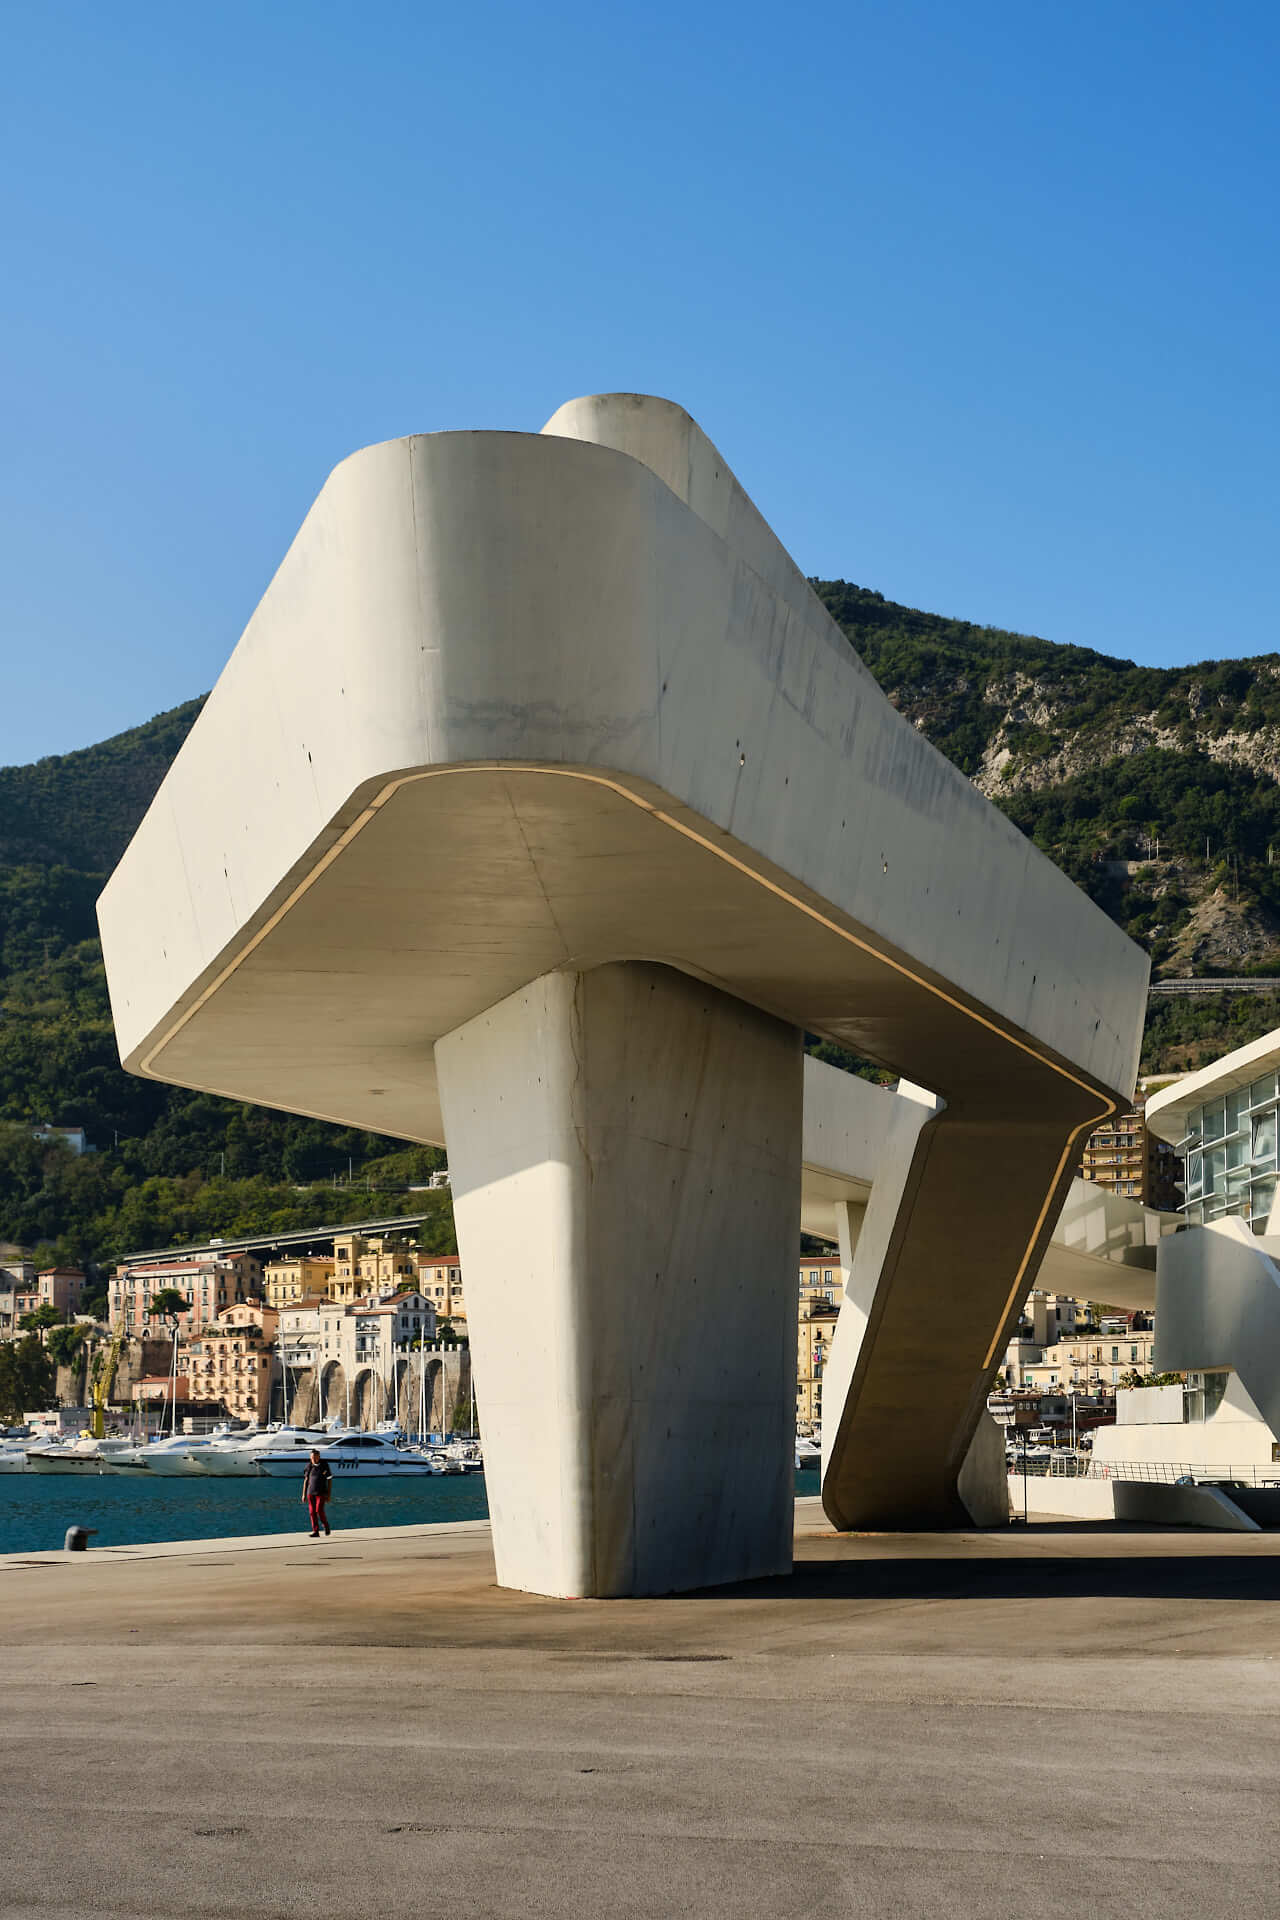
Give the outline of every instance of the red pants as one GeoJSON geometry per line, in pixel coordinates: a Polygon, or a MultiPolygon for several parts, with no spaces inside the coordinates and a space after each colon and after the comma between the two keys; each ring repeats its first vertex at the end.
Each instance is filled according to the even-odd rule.
{"type": "Polygon", "coordinates": [[[310,1515],[312,1532],[330,1531],[325,1511],[326,1501],[323,1496],[313,1494],[308,1496],[307,1502],[310,1515]]]}

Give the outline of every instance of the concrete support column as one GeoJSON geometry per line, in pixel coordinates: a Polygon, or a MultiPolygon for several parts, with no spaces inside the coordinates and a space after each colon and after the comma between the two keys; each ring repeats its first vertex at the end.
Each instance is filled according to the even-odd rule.
{"type": "Polygon", "coordinates": [[[672,1592],[790,1570],[792,1551],[797,1288],[803,1067],[800,1031],[660,964],[628,962],[544,976],[440,1040],[436,1048],[499,1583],[550,1595],[607,1596],[672,1592]]]}

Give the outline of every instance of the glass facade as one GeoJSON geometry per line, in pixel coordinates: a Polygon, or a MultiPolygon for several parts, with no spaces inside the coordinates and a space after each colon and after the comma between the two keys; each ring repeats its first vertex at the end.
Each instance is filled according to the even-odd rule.
{"type": "Polygon", "coordinates": [[[1275,1200],[1278,1169],[1277,1154],[1277,1079],[1274,1071],[1245,1086],[1211,1100],[1188,1114],[1187,1133],[1177,1148],[1185,1163],[1185,1201],[1182,1211],[1189,1224],[1202,1224],[1234,1213],[1248,1220],[1256,1234],[1267,1234],[1275,1200]]]}

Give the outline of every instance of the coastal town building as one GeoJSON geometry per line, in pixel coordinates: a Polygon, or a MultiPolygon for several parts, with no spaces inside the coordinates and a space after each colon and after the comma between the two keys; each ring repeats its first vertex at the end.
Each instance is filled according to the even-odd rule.
{"type": "Polygon", "coordinates": [[[1103,1330],[1040,1347],[1031,1342],[1011,1343],[1006,1353],[1005,1372],[1007,1385],[1012,1389],[1113,1394],[1127,1375],[1137,1374],[1145,1378],[1151,1371],[1154,1331],[1147,1323],[1138,1328],[1120,1317],[1102,1322],[1103,1330]]]}
{"type": "Polygon", "coordinates": [[[175,1290],[191,1303],[179,1317],[179,1331],[186,1336],[197,1332],[214,1320],[228,1307],[262,1298],[262,1263],[254,1253],[223,1253],[213,1243],[208,1249],[177,1256],[138,1260],[120,1265],[109,1283],[109,1317],[113,1331],[122,1326],[127,1334],[139,1335],[148,1322],[151,1301],[162,1292],[175,1290]]]}
{"type": "Polygon", "coordinates": [[[52,1306],[64,1320],[69,1320],[78,1313],[86,1284],[86,1276],[81,1269],[56,1267],[41,1271],[14,1295],[14,1310],[16,1320],[45,1306],[52,1306]]]}
{"type": "Polygon", "coordinates": [[[32,1128],[33,1138],[43,1141],[60,1141],[68,1147],[72,1154],[77,1157],[96,1151],[88,1140],[85,1129],[80,1126],[60,1127],[45,1123],[32,1128]]]}
{"type": "Polygon", "coordinates": [[[843,1296],[843,1274],[839,1265],[829,1254],[820,1259],[805,1259],[799,1271],[796,1412],[797,1427],[820,1426],[822,1416],[822,1379],[843,1296]]]}
{"type": "Polygon", "coordinates": [[[334,1301],[349,1302],[397,1290],[417,1279],[416,1251],[401,1239],[379,1233],[366,1237],[354,1230],[334,1237],[334,1271],[326,1289],[334,1301]]]}
{"type": "Polygon", "coordinates": [[[227,1308],[179,1351],[178,1368],[190,1398],[218,1402],[232,1418],[265,1424],[269,1420],[274,1356],[272,1349],[278,1322],[275,1310],[260,1304],[242,1303],[227,1308]]]}
{"type": "Polygon", "coordinates": [[[176,1409],[181,1409],[180,1417],[185,1417],[191,1410],[190,1380],[181,1370],[181,1361],[177,1378],[170,1372],[151,1372],[141,1375],[132,1385],[130,1398],[142,1416],[147,1431],[163,1431],[169,1424],[170,1418],[176,1409]]]}
{"type": "Polygon", "coordinates": [[[36,1270],[34,1263],[21,1247],[13,1243],[0,1243],[0,1339],[11,1338],[17,1331],[17,1296],[29,1292],[34,1283],[36,1270]]]}
{"type": "Polygon", "coordinates": [[[277,1346],[286,1383],[286,1390],[291,1402],[294,1387],[300,1375],[317,1367],[321,1355],[320,1310],[329,1303],[324,1295],[313,1295],[279,1306],[278,1313],[277,1346]]]}
{"type": "Polygon", "coordinates": [[[361,1300],[355,1303],[326,1301],[317,1306],[319,1345],[317,1358],[322,1369],[335,1362],[342,1367],[348,1381],[354,1381],[360,1372],[370,1369],[381,1382],[389,1380],[397,1355],[417,1345],[428,1345],[435,1339],[436,1317],[431,1300],[414,1287],[384,1299],[361,1300]]]}
{"type": "Polygon", "coordinates": [[[1182,1204],[1180,1159],[1171,1146],[1146,1128],[1144,1099],[1139,1098],[1129,1110],[1121,1112],[1088,1135],[1082,1155],[1080,1176],[1159,1210],[1176,1211],[1182,1204]]]}
{"type": "Polygon", "coordinates": [[[798,1339],[796,1413],[797,1426],[821,1426],[823,1377],[838,1317],[839,1307],[818,1301],[800,1322],[798,1339]]]}
{"type": "Polygon", "coordinates": [[[314,1295],[327,1295],[335,1273],[335,1260],[331,1257],[300,1254],[278,1257],[267,1262],[263,1269],[263,1296],[266,1304],[278,1310],[314,1295]]]}
{"type": "Polygon", "coordinates": [[[461,1261],[457,1255],[419,1255],[417,1259],[416,1285],[431,1301],[438,1321],[448,1321],[465,1329],[467,1314],[464,1294],[461,1261]]]}
{"type": "Polygon", "coordinates": [[[801,1264],[799,1276],[799,1314],[802,1321],[813,1306],[822,1302],[838,1307],[843,1294],[844,1276],[838,1263],[830,1250],[819,1259],[805,1259],[801,1264]]]}
{"type": "Polygon", "coordinates": [[[19,1290],[25,1290],[35,1280],[36,1268],[34,1262],[21,1248],[6,1242],[0,1249],[0,1284],[7,1280],[19,1290]]]}

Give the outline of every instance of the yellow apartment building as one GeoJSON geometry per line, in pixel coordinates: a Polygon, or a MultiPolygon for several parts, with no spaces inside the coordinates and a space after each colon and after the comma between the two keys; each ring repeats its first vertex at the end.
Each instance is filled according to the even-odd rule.
{"type": "Polygon", "coordinates": [[[435,1311],[437,1323],[447,1319],[464,1327],[467,1318],[460,1259],[458,1255],[434,1255],[418,1254],[416,1270],[416,1286],[429,1300],[435,1311]]]}
{"type": "Polygon", "coordinates": [[[844,1275],[832,1250],[821,1257],[802,1259],[799,1274],[798,1305],[798,1356],[796,1414],[798,1426],[821,1425],[822,1377],[843,1293],[844,1275]]]}
{"type": "Polygon", "coordinates": [[[798,1332],[796,1415],[797,1426],[820,1426],[822,1419],[822,1384],[839,1310],[838,1304],[819,1294],[807,1310],[802,1308],[798,1332]]]}
{"type": "Polygon", "coordinates": [[[1180,1209],[1184,1197],[1180,1189],[1181,1164],[1173,1148],[1146,1130],[1143,1103],[1140,1099],[1132,1108],[1113,1117],[1089,1135],[1082,1154],[1080,1176],[1152,1207],[1172,1211],[1180,1209]]]}
{"type": "Polygon", "coordinates": [[[802,1321],[815,1302],[826,1300],[826,1304],[839,1306],[844,1281],[842,1271],[831,1251],[819,1259],[807,1258],[801,1261],[799,1280],[799,1310],[802,1321]]]}
{"type": "Polygon", "coordinates": [[[315,1295],[326,1295],[335,1272],[334,1258],[303,1255],[296,1257],[281,1257],[267,1263],[263,1271],[263,1293],[267,1305],[277,1310],[315,1295]]]}
{"type": "Polygon", "coordinates": [[[363,1236],[357,1233],[348,1233],[335,1237],[333,1271],[325,1290],[332,1300],[347,1303],[377,1295],[399,1292],[405,1287],[418,1285],[417,1250],[403,1242],[381,1235],[363,1236]]]}
{"type": "Polygon", "coordinates": [[[1151,1372],[1154,1331],[1114,1327],[1111,1331],[1064,1339],[1042,1349],[1031,1348],[1017,1369],[1006,1368],[1006,1373],[1016,1371],[1019,1376],[1008,1383],[1014,1387],[1047,1391],[1113,1394],[1126,1373],[1135,1371],[1145,1376],[1151,1372]]]}

